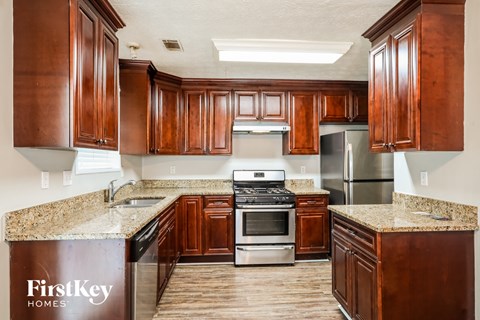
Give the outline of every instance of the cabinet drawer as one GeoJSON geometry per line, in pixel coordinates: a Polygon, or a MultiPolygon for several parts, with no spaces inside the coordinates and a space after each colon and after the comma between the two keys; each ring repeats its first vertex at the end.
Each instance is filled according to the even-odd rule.
{"type": "Polygon", "coordinates": [[[360,249],[363,249],[366,253],[370,253],[377,257],[377,246],[376,233],[355,223],[342,218],[334,214],[332,219],[333,229],[332,227],[334,233],[337,233],[350,241],[354,245],[360,249]]]}
{"type": "Polygon", "coordinates": [[[296,199],[296,204],[297,208],[303,208],[322,207],[326,207],[328,204],[328,196],[297,196],[296,199]]]}
{"type": "Polygon", "coordinates": [[[204,196],[204,208],[232,208],[233,202],[233,197],[231,196],[204,196]]]}

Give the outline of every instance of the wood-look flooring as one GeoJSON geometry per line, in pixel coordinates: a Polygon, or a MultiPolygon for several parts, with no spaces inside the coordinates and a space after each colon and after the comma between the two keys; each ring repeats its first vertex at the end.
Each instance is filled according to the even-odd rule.
{"type": "Polygon", "coordinates": [[[331,262],[297,263],[293,266],[245,267],[235,267],[231,265],[177,265],[174,272],[158,306],[153,320],[174,319],[306,319],[344,320],[344,318],[338,308],[338,304],[331,294],[331,262]]]}

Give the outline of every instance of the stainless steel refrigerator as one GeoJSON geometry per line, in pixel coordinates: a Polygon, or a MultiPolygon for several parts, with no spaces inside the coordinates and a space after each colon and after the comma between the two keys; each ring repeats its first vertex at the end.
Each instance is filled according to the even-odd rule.
{"type": "Polygon", "coordinates": [[[371,204],[392,203],[392,193],[394,188],[393,181],[393,153],[371,153],[368,148],[369,140],[368,130],[347,130],[347,131],[325,135],[321,136],[320,146],[321,152],[321,176],[322,188],[330,191],[330,204],[371,204]]]}

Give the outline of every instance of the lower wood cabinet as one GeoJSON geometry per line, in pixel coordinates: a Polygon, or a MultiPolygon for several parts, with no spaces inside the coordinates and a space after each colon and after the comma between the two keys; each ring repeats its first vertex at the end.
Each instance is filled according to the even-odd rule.
{"type": "Polygon", "coordinates": [[[327,208],[328,202],[328,195],[316,196],[296,196],[296,260],[309,259],[325,258],[330,251],[330,232],[329,213],[327,208]]]}
{"type": "Polygon", "coordinates": [[[474,262],[473,231],[387,232],[376,232],[344,217],[334,213],[332,217],[332,286],[333,294],[347,314],[353,319],[369,320],[374,319],[388,320],[421,319],[474,319],[474,262]]]}
{"type": "Polygon", "coordinates": [[[177,204],[175,203],[162,212],[160,219],[160,230],[158,238],[158,288],[157,301],[159,301],[164,290],[173,271],[179,256],[177,233],[176,212],[177,204]]]}
{"type": "Polygon", "coordinates": [[[214,260],[209,260],[208,256],[226,256],[227,259],[233,261],[234,231],[233,218],[233,196],[184,196],[181,200],[182,213],[181,211],[182,228],[180,237],[182,246],[181,251],[182,260],[189,261],[216,261],[214,260]],[[189,260],[189,258],[199,258],[196,260],[189,260]]]}

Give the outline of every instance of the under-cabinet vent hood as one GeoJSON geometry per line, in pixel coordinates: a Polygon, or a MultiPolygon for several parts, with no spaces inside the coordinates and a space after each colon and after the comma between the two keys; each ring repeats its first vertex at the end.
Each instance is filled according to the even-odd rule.
{"type": "Polygon", "coordinates": [[[256,134],[279,133],[284,133],[290,131],[290,127],[288,123],[282,122],[271,122],[261,121],[247,122],[243,122],[237,121],[239,122],[234,122],[233,129],[233,133],[249,133],[256,134]]]}

